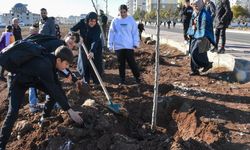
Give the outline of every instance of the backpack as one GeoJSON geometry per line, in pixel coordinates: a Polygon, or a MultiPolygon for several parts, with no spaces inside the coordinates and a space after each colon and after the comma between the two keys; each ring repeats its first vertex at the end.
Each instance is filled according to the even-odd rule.
{"type": "Polygon", "coordinates": [[[24,39],[26,41],[34,42],[40,45],[45,48],[44,52],[47,53],[53,53],[59,46],[64,45],[64,41],[57,38],[58,37],[47,35],[38,34],[34,35],[31,35],[24,39]]]}
{"type": "Polygon", "coordinates": [[[32,35],[31,35],[25,38],[24,40],[27,41],[35,42],[39,44],[39,43],[50,40],[56,40],[57,38],[58,37],[48,35],[36,34],[32,35]]]}
{"type": "Polygon", "coordinates": [[[37,44],[33,42],[23,40],[19,40],[9,45],[0,52],[0,65],[8,71],[13,73],[17,73],[22,65],[26,63],[32,59],[36,57],[41,56],[45,48],[44,48],[38,44],[37,44]]]}

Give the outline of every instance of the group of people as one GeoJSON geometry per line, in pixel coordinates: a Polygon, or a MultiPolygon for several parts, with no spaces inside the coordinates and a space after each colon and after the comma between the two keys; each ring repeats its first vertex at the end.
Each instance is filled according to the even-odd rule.
{"type": "MultiPolygon", "coordinates": [[[[21,49],[26,46],[29,50],[31,45],[35,45],[34,49],[43,50],[39,57],[34,56],[19,66],[19,68],[12,68],[17,66],[11,66],[7,59],[0,59],[1,71],[1,78],[5,78],[2,72],[5,69],[11,73],[8,78],[9,86],[9,93],[8,97],[9,101],[9,109],[0,132],[0,150],[5,149],[8,140],[15,122],[18,116],[18,112],[24,100],[25,91],[29,89],[30,112],[35,112],[42,109],[43,111],[40,124],[49,117],[52,110],[57,105],[65,111],[67,111],[72,119],[79,124],[84,123],[78,112],[71,109],[64,92],[58,79],[58,72],[66,78],[80,85],[85,83],[89,84],[93,83],[94,86],[99,86],[99,81],[88,59],[92,59],[100,75],[103,76],[103,57],[104,41],[107,37],[107,46],[110,51],[115,52],[118,61],[119,73],[119,84],[122,85],[126,84],[126,61],[133,74],[135,84],[141,84],[140,72],[135,59],[135,50],[139,45],[144,27],[142,23],[137,24],[133,17],[128,14],[128,7],[125,5],[120,5],[119,10],[119,15],[112,20],[107,36],[106,32],[107,18],[102,11],[99,18],[97,12],[91,12],[87,14],[86,18],[82,19],[76,24],[69,29],[69,32],[63,40],[61,40],[57,30],[60,26],[56,26],[54,17],[47,17],[47,9],[41,8],[41,19],[39,23],[30,27],[30,35],[23,39],[21,33],[21,29],[18,25],[18,19],[13,19],[13,25],[7,27],[1,38],[4,44],[0,57],[1,58],[8,52],[3,48],[14,42],[12,50],[16,49],[21,49]],[[73,55],[72,50],[77,44],[79,48],[77,67],[80,77],[77,78],[76,75],[69,70],[69,66],[73,59],[73,55]],[[37,90],[43,91],[48,95],[44,105],[38,105],[37,90]],[[83,43],[87,47],[88,53],[84,52],[83,43]],[[22,47],[18,47],[18,43],[24,43],[22,47]]],[[[231,15],[230,5],[228,0],[220,0],[217,9],[213,3],[209,0],[192,0],[192,2],[185,0],[185,6],[182,13],[184,30],[184,40],[190,44],[191,64],[191,75],[199,75],[201,67],[203,73],[212,68],[212,63],[208,61],[207,52],[210,48],[210,43],[214,46],[213,51],[217,51],[220,33],[222,37],[222,45],[218,53],[224,53],[225,39],[225,31],[231,20],[226,18],[231,15]],[[213,29],[214,25],[216,29],[216,40],[214,40],[214,33],[213,29]],[[216,20],[216,24],[212,23],[216,20]]]]}
{"type": "MultiPolygon", "coordinates": [[[[17,18],[13,18],[12,21],[12,25],[10,25],[6,26],[5,31],[4,33],[3,31],[0,39],[0,50],[4,49],[6,47],[10,44],[14,42],[16,40],[21,40],[22,38],[21,29],[19,25],[18,24],[18,20],[17,18]]],[[[4,78],[4,73],[5,69],[0,66],[0,80],[2,80],[6,81],[5,76],[4,78]]]]}
{"type": "MultiPolygon", "coordinates": [[[[82,124],[83,120],[80,116],[79,112],[73,110],[69,104],[66,95],[62,88],[58,78],[58,73],[62,74],[65,78],[80,85],[86,83],[91,84],[91,79],[94,85],[99,85],[99,82],[90,64],[89,59],[93,59],[95,65],[101,77],[103,73],[102,57],[103,45],[103,36],[107,36],[107,47],[116,54],[118,61],[120,79],[119,84],[126,84],[126,76],[125,71],[127,62],[132,71],[136,84],[140,84],[141,82],[139,69],[135,60],[134,51],[139,45],[140,40],[139,37],[138,27],[133,17],[128,15],[128,9],[126,5],[120,5],[119,10],[119,16],[113,19],[111,23],[108,35],[102,33],[101,27],[105,28],[105,17],[101,18],[102,25],[98,23],[98,14],[94,12],[89,12],[85,19],[80,20],[76,25],[69,29],[69,32],[63,40],[57,37],[54,18],[47,16],[47,10],[44,8],[41,9],[41,19],[39,23],[30,27],[30,35],[22,39],[21,30],[19,26],[19,39],[15,38],[7,44],[14,43],[8,47],[4,46],[0,54],[0,58],[7,57],[11,54],[15,54],[15,51],[23,51],[23,54],[15,56],[16,60],[22,57],[22,59],[14,61],[20,63],[17,65],[12,65],[11,59],[0,59],[0,66],[10,72],[7,78],[9,92],[8,96],[9,104],[9,108],[0,132],[0,150],[5,149],[7,143],[12,131],[14,124],[18,117],[19,110],[25,98],[25,91],[29,90],[30,112],[37,112],[40,108],[43,112],[40,121],[41,125],[46,119],[50,117],[51,111],[55,108],[56,104],[63,110],[68,112],[69,116],[77,123],[82,124]],[[72,50],[77,44],[79,48],[77,67],[80,77],[77,78],[68,68],[73,59],[73,55],[72,50]],[[48,95],[44,104],[42,107],[38,106],[37,90],[41,90],[48,95]],[[86,55],[81,44],[85,44],[88,50],[86,55]],[[26,58],[25,54],[34,51],[34,56],[31,54],[26,58]],[[41,50],[43,51],[37,56],[41,50]]],[[[12,29],[6,28],[9,36],[15,35],[12,29]]]]}
{"type": "Polygon", "coordinates": [[[230,6],[229,0],[219,0],[216,7],[214,3],[210,0],[192,0],[190,3],[190,0],[185,0],[185,4],[181,13],[183,22],[183,26],[184,38],[186,44],[189,44],[189,52],[191,56],[191,71],[190,75],[199,75],[200,73],[199,69],[203,68],[201,72],[205,72],[212,68],[212,62],[209,62],[207,55],[207,51],[216,52],[220,54],[225,53],[226,33],[226,28],[228,28],[233,16],[230,6]],[[220,37],[221,35],[221,45],[220,50],[218,46],[220,37]],[[211,44],[213,46],[212,50],[210,47],[211,44]],[[214,26],[215,28],[215,37],[214,34],[214,26]]]}

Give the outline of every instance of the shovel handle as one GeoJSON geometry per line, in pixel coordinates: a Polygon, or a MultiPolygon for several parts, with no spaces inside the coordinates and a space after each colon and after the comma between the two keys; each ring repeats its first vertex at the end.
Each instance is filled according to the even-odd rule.
{"type": "MultiPolygon", "coordinates": [[[[106,97],[111,104],[112,102],[111,97],[108,92],[105,86],[104,85],[103,81],[98,71],[97,70],[97,69],[91,57],[89,60],[92,67],[98,79],[98,81],[99,81],[104,92],[106,97]]],[[[87,55],[88,55],[88,51],[87,48],[83,42],[82,44],[83,48],[86,54],[87,55]]]]}

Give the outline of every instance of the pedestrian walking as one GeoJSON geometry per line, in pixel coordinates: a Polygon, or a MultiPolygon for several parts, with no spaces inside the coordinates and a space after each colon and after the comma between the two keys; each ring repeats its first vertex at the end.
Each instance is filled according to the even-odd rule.
{"type": "Polygon", "coordinates": [[[190,4],[190,0],[185,0],[184,7],[182,9],[181,14],[183,26],[184,42],[186,44],[190,43],[188,41],[189,39],[187,35],[187,31],[189,27],[191,18],[192,17],[193,9],[190,4]]]}
{"type": "Polygon", "coordinates": [[[216,38],[215,45],[214,49],[211,51],[216,52],[217,50],[219,54],[225,53],[226,35],[226,30],[231,22],[233,15],[230,7],[230,3],[229,0],[219,0],[217,6],[215,20],[215,29],[216,27],[215,34],[216,38]],[[220,37],[221,35],[221,46],[219,50],[218,50],[218,46],[220,37]]]}
{"type": "Polygon", "coordinates": [[[168,29],[170,29],[171,22],[170,18],[167,22],[168,26],[168,29]]]}
{"type": "Polygon", "coordinates": [[[140,40],[142,40],[142,32],[145,30],[144,25],[141,20],[138,24],[138,27],[140,40]]]}

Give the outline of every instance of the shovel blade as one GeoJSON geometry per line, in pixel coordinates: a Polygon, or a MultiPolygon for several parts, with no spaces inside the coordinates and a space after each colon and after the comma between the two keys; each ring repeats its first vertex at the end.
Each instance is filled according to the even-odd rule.
{"type": "Polygon", "coordinates": [[[121,104],[117,104],[108,102],[107,105],[108,108],[112,111],[116,113],[120,113],[121,104]]]}

